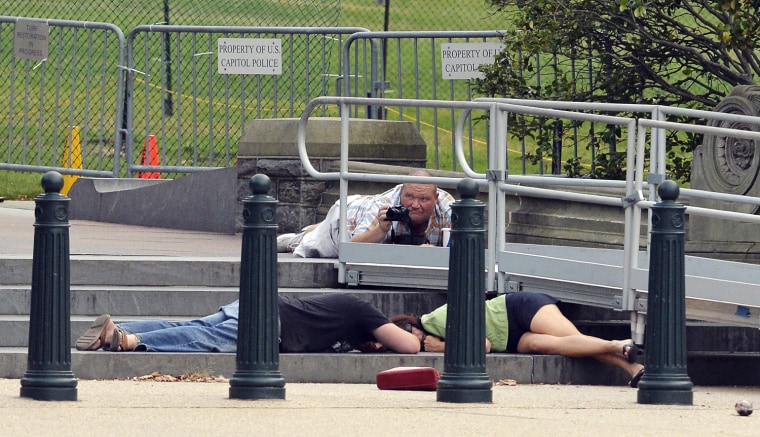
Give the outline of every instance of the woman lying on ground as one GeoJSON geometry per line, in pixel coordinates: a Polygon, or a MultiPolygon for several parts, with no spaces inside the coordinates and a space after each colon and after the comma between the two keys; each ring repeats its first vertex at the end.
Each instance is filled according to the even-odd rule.
{"type": "MultiPolygon", "coordinates": [[[[553,354],[571,357],[592,357],[604,363],[621,368],[631,376],[629,386],[636,388],[644,372],[644,366],[636,362],[639,351],[632,340],[606,340],[582,334],[573,323],[562,314],[557,305],[558,299],[540,293],[518,292],[499,296],[486,302],[486,351],[532,354],[553,354]]],[[[433,352],[443,352],[445,348],[446,320],[447,305],[443,305],[430,313],[419,316],[412,314],[396,315],[390,320],[418,337],[424,351],[433,352]]]]}
{"type": "MultiPolygon", "coordinates": [[[[355,348],[366,352],[379,351],[380,344],[397,353],[414,354],[420,351],[420,343],[417,337],[393,324],[385,315],[372,305],[351,294],[338,293],[296,298],[277,296],[280,319],[280,352],[346,352],[355,348]]],[[[145,351],[168,352],[218,352],[235,353],[237,349],[237,337],[239,301],[220,307],[218,312],[197,320],[176,322],[162,320],[138,321],[115,324],[107,314],[97,318],[90,327],[76,342],[77,350],[145,351]]]]}

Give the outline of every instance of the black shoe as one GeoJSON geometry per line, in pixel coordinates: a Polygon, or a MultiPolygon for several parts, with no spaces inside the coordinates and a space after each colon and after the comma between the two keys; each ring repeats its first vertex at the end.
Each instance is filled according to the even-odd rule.
{"type": "Polygon", "coordinates": [[[634,344],[627,344],[623,346],[623,354],[626,359],[630,363],[634,363],[637,359],[640,351],[638,347],[634,344]]]}
{"type": "Polygon", "coordinates": [[[629,387],[633,388],[637,388],[639,383],[645,372],[645,368],[642,368],[628,383],[629,387]]]}

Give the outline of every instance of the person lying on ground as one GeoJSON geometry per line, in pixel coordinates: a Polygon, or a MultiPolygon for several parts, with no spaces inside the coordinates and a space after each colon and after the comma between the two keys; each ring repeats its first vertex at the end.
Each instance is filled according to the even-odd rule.
{"type": "MultiPolygon", "coordinates": [[[[486,326],[486,351],[531,354],[553,354],[571,357],[592,357],[603,363],[617,367],[628,373],[631,378],[629,385],[635,389],[644,372],[644,366],[636,362],[639,350],[631,339],[619,340],[607,340],[582,334],[572,322],[563,315],[557,305],[559,300],[546,294],[527,292],[517,292],[501,295],[486,302],[485,322],[486,326]]],[[[400,327],[416,335],[422,344],[422,350],[430,352],[444,352],[445,346],[447,305],[442,305],[429,313],[419,316],[415,314],[402,314],[391,317],[391,321],[400,327]]]]}
{"type": "MultiPolygon", "coordinates": [[[[383,193],[372,195],[352,195],[347,200],[347,229],[349,241],[368,243],[385,243],[442,246],[442,229],[451,227],[451,212],[450,205],[454,200],[450,194],[432,184],[405,183],[397,186],[383,193]]],[[[315,225],[308,226],[298,234],[285,234],[278,236],[278,252],[292,251],[296,257],[311,258],[334,258],[338,256],[340,222],[340,206],[338,200],[327,213],[325,220],[315,225]]],[[[411,176],[432,176],[426,169],[412,172],[411,176]]]]}
{"type": "MultiPolygon", "coordinates": [[[[356,348],[366,352],[381,351],[381,346],[397,353],[414,354],[420,351],[420,343],[417,337],[392,324],[387,316],[371,304],[351,294],[334,293],[297,298],[278,295],[278,305],[280,321],[280,352],[300,353],[305,352],[347,352],[356,348]]],[[[108,314],[100,315],[76,342],[76,349],[92,351],[100,349],[117,352],[130,351],[167,352],[214,352],[235,353],[237,349],[237,340],[239,301],[220,307],[218,312],[199,319],[188,321],[153,320],[115,323],[108,314]]]]}

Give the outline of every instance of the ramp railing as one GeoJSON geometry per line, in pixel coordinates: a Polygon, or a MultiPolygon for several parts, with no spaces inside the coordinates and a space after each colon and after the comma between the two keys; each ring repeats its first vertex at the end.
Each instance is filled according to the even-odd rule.
{"type": "MultiPolygon", "coordinates": [[[[640,231],[643,213],[657,201],[656,186],[666,179],[665,131],[701,133],[760,142],[760,132],[730,128],[664,121],[668,115],[695,117],[707,120],[727,120],[760,126],[760,117],[663,107],[634,108],[639,112],[645,110],[652,114],[652,119],[638,119],[581,112],[590,108],[582,104],[560,103],[562,110],[548,104],[490,99],[469,102],[333,97],[320,97],[309,103],[299,122],[298,145],[300,157],[308,174],[316,179],[340,181],[341,230],[346,227],[346,200],[349,181],[434,183],[444,187],[453,187],[462,178],[418,177],[348,172],[350,152],[349,124],[352,105],[393,107],[433,107],[455,109],[459,114],[454,136],[457,158],[466,176],[475,180],[481,188],[488,190],[488,244],[486,256],[487,291],[506,292],[531,290],[549,292],[567,301],[610,308],[630,313],[632,334],[637,341],[643,341],[648,280],[648,237],[642,251],[640,231]],[[508,175],[506,154],[507,140],[507,116],[510,112],[581,121],[594,121],[622,127],[628,162],[625,181],[608,181],[540,176],[508,175]],[[506,198],[507,194],[615,206],[623,209],[625,227],[623,250],[513,244],[506,242],[506,198]],[[340,171],[320,172],[310,164],[305,134],[311,110],[322,105],[338,105],[341,113],[341,144],[340,171]],[[488,119],[488,172],[479,174],[470,168],[462,147],[466,121],[476,111],[486,112],[488,119]],[[572,189],[594,187],[625,189],[622,198],[577,192],[572,189]],[[650,162],[649,170],[644,168],[647,148],[650,162]]],[[[737,325],[760,327],[760,284],[755,283],[760,271],[757,265],[689,256],[686,261],[687,313],[688,317],[737,325]]],[[[449,264],[446,248],[426,248],[377,245],[370,250],[348,242],[344,231],[340,237],[339,282],[356,285],[366,283],[394,286],[445,288],[445,284],[422,275],[404,276],[405,284],[388,272],[394,271],[407,275],[411,269],[440,273],[449,264]]],[[[760,216],[749,213],[686,205],[686,214],[747,222],[760,222],[760,216]]],[[[760,205],[759,198],[693,189],[682,189],[683,197],[721,200],[727,202],[760,205]]],[[[593,104],[596,111],[631,112],[633,105],[615,105],[593,104]]]]}

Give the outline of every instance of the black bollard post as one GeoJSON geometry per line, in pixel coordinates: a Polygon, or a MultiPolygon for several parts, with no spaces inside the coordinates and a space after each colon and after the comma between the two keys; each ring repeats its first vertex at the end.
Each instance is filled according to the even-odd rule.
{"type": "Polygon", "coordinates": [[[444,370],[438,383],[437,394],[437,401],[457,403],[492,403],[492,382],[486,371],[485,332],[485,204],[474,199],[478,193],[477,183],[470,179],[464,179],[456,186],[462,199],[452,204],[452,224],[448,279],[448,301],[446,331],[446,343],[444,355],[444,370]]]}
{"type": "Polygon", "coordinates": [[[41,183],[44,193],[36,197],[35,220],[28,353],[28,368],[21,380],[20,396],[38,400],[77,401],[77,381],[71,369],[70,294],[70,264],[68,206],[69,198],[59,193],[65,183],[61,174],[50,171],[42,177],[41,183]]]}
{"type": "Polygon", "coordinates": [[[276,236],[277,225],[276,218],[276,200],[267,195],[272,183],[267,176],[259,174],[252,177],[249,184],[253,194],[243,200],[243,238],[240,270],[239,317],[236,364],[236,369],[230,381],[229,395],[231,399],[285,399],[285,382],[279,370],[279,325],[276,236]]]}
{"type": "Polygon", "coordinates": [[[692,383],[686,372],[687,351],[686,346],[685,283],[684,217],[685,207],[675,202],[680,192],[677,183],[667,180],[658,187],[658,193],[662,201],[651,207],[652,221],[647,312],[645,373],[638,385],[638,404],[672,404],[691,405],[693,401],[692,383]]]}

